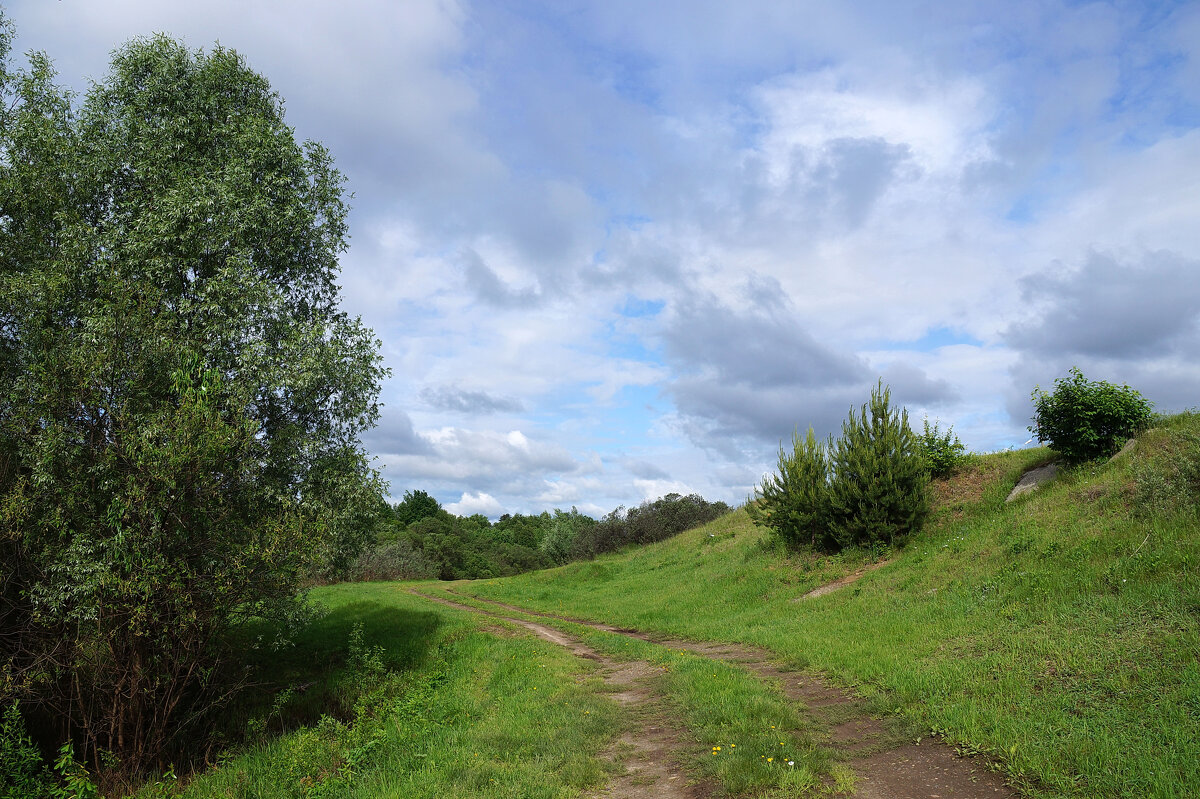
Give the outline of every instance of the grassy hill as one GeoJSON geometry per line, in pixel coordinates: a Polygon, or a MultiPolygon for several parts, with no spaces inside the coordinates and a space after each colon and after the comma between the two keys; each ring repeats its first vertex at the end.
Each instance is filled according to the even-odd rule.
{"type": "Polygon", "coordinates": [[[865,566],[867,555],[784,557],[741,511],[659,545],[506,580],[464,584],[459,590],[535,609],[696,639],[742,642],[765,647],[795,666],[817,669],[875,699],[877,712],[902,715],[965,749],[993,757],[1026,791],[1049,796],[1200,796],[1200,525],[1196,511],[1200,484],[1200,416],[1184,414],[1143,435],[1135,450],[1108,464],[1080,466],[1029,496],[1005,504],[1009,489],[1025,470],[1052,458],[1045,449],[976,457],[965,470],[937,486],[937,510],[924,530],[885,563],[843,589],[815,598],[804,598],[811,589],[865,566]]]}
{"type": "MultiPolygon", "coordinates": [[[[1009,504],[1003,500],[1022,473],[1053,458],[1045,449],[978,456],[951,478],[936,484],[936,509],[926,527],[899,551],[825,556],[785,554],[740,511],[664,542],[554,569],[500,580],[416,585],[422,591],[499,600],[535,610],[700,641],[741,642],[763,648],[788,667],[816,670],[865,697],[872,711],[912,737],[937,733],[964,751],[984,755],[1027,795],[1043,797],[1200,797],[1200,416],[1184,413],[1141,436],[1135,449],[1111,462],[1067,470],[1054,482],[1009,504]],[[858,579],[826,595],[805,596],[817,587],[857,573],[858,579]]],[[[603,756],[623,727],[593,664],[508,624],[414,597],[403,583],[333,585],[313,592],[331,611],[309,628],[294,650],[280,654],[273,682],[231,727],[250,731],[233,753],[182,791],[193,797],[574,796],[603,783],[613,767],[603,756]]],[[[563,625],[611,656],[626,650],[662,666],[664,684],[688,728],[782,725],[803,748],[804,722],[746,673],[679,652],[563,625]]],[[[763,788],[714,772],[726,792],[759,796],[763,788]]],[[[145,796],[172,794],[178,789],[165,781],[142,791],[145,796]]],[[[782,785],[771,796],[808,795],[782,785]]]]}

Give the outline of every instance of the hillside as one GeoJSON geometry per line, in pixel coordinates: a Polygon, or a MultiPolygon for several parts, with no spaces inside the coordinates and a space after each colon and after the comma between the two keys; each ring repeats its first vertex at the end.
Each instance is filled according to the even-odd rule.
{"type": "Polygon", "coordinates": [[[1028,496],[1006,505],[1008,491],[1025,470],[1051,459],[1046,449],[979,456],[962,472],[937,486],[937,509],[925,529],[883,565],[838,591],[810,599],[806,592],[868,565],[866,555],[783,557],[741,511],[661,544],[521,577],[459,585],[457,591],[542,611],[691,639],[743,643],[765,648],[793,667],[816,670],[874,700],[875,713],[902,716],[917,730],[934,731],[963,750],[991,757],[1026,793],[1050,796],[1200,796],[1200,533],[1196,509],[1200,456],[1200,417],[1186,413],[1143,435],[1133,452],[1106,464],[1080,467],[1028,496]]]}
{"type": "Polygon", "coordinates": [[[312,592],[329,612],[309,624],[293,649],[264,655],[269,679],[251,702],[229,713],[230,746],[213,769],[178,783],[168,778],[143,788],[142,797],[454,797],[705,796],[768,797],[907,795],[874,791],[864,764],[886,769],[882,754],[915,753],[961,771],[959,787],[940,796],[1179,797],[1200,796],[1200,490],[1200,415],[1171,417],[1113,462],[1064,471],[1057,480],[1009,504],[1003,500],[1024,471],[1053,459],[1047,449],[980,455],[935,488],[936,509],[924,530],[899,551],[824,556],[784,554],[739,511],[664,542],[542,572],[489,581],[341,584],[312,592]],[[933,737],[972,757],[958,760],[933,737]]]}

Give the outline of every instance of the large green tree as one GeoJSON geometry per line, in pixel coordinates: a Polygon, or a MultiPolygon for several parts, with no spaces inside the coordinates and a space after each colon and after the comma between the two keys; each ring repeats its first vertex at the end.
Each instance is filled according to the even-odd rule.
{"type": "Polygon", "coordinates": [[[110,73],[79,101],[57,85],[48,59],[33,53],[25,70],[9,68],[7,27],[0,43],[0,578],[0,688],[18,695],[95,754],[110,749],[133,769],[174,752],[226,693],[223,643],[231,627],[251,617],[286,619],[296,612],[299,582],[313,570],[343,567],[370,529],[380,487],[358,437],[376,421],[382,368],[373,332],[340,309],[336,278],[347,238],[343,178],[322,145],[298,141],[284,120],[282,99],[232,50],[191,51],[166,36],[134,40],[114,53],[110,73]]]}

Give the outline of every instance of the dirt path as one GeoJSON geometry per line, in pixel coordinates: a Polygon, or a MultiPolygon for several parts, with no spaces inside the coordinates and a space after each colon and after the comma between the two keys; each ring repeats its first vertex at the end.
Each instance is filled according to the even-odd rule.
{"type": "Polygon", "coordinates": [[[625,770],[613,777],[603,789],[589,794],[594,799],[641,799],[647,797],[662,797],[666,799],[705,799],[716,793],[713,785],[689,784],[687,774],[677,765],[688,733],[672,723],[660,697],[653,689],[653,679],[658,672],[646,661],[620,662],[607,657],[552,627],[459,603],[409,589],[411,593],[433,602],[502,620],[522,626],[541,638],[568,649],[575,656],[594,661],[600,665],[604,683],[614,689],[613,698],[622,705],[633,724],[619,739],[613,749],[606,753],[610,760],[623,766],[625,770]]]}
{"type": "MultiPolygon", "coordinates": [[[[855,795],[861,799],[1014,799],[1019,795],[982,762],[958,756],[952,747],[928,737],[915,743],[889,734],[884,724],[867,714],[862,701],[825,682],[818,674],[786,671],[773,664],[767,651],[742,645],[702,643],[674,639],[610,625],[533,611],[493,600],[470,598],[525,615],[581,624],[598,630],[625,635],[711,658],[736,663],[781,690],[788,697],[802,704],[810,715],[829,732],[826,743],[841,755],[857,777],[855,795]]],[[[646,796],[671,796],[653,791],[646,796]]],[[[630,797],[644,794],[611,794],[630,797]]]]}

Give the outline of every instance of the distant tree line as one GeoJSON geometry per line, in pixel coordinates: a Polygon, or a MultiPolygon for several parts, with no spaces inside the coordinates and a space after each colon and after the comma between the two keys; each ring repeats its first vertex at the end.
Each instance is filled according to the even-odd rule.
{"type": "Polygon", "coordinates": [[[382,507],[375,545],[366,550],[351,566],[347,575],[351,580],[436,579],[450,580],[500,577],[586,559],[630,545],[660,541],[732,511],[725,502],[710,502],[697,495],[671,494],[632,508],[618,507],[599,521],[573,508],[569,511],[557,509],[532,515],[505,514],[494,523],[481,514],[459,517],[442,508],[436,499],[423,490],[406,491],[401,502],[382,507]]]}

